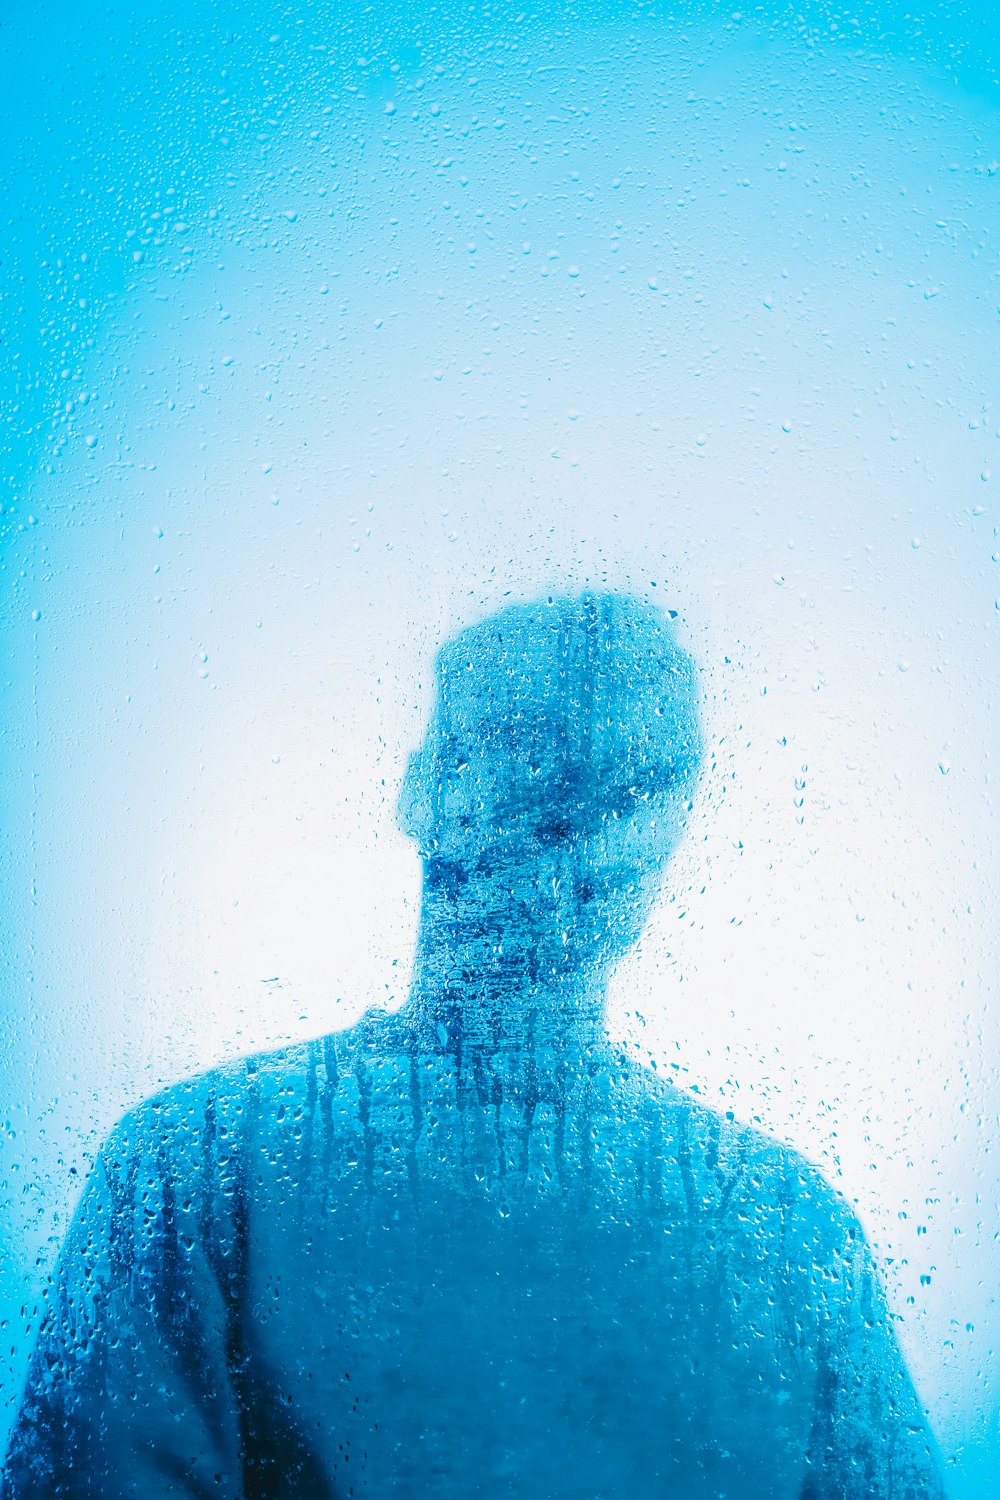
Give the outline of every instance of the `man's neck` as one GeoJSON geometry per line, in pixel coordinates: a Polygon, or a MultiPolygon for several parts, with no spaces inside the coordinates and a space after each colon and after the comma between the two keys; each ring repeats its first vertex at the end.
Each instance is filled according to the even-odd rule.
{"type": "Polygon", "coordinates": [[[605,1045],[606,966],[573,962],[557,949],[557,962],[543,941],[534,949],[527,947],[520,932],[516,943],[505,943],[502,933],[466,928],[459,934],[436,921],[422,927],[417,947],[414,980],[407,1009],[418,1027],[443,1046],[485,1052],[534,1054],[571,1063],[605,1045]]]}

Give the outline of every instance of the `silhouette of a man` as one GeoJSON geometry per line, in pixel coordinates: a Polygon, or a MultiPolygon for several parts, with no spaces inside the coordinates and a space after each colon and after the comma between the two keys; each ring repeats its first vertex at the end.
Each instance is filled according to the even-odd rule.
{"type": "Polygon", "coordinates": [[[503,1494],[536,1500],[923,1500],[942,1495],[936,1459],[859,1225],[845,1203],[792,1151],[702,1106],[624,1053],[604,1030],[607,978],[640,934],[683,819],[699,759],[693,671],[659,612],[626,597],[599,594],[508,609],[453,639],[439,655],[437,698],[427,738],[406,773],[400,815],[424,857],[423,907],[413,991],[403,1011],[173,1089],[130,1114],[104,1148],[65,1246],[7,1465],[11,1500],[51,1497],[363,1497],[448,1500],[503,1494]]]}

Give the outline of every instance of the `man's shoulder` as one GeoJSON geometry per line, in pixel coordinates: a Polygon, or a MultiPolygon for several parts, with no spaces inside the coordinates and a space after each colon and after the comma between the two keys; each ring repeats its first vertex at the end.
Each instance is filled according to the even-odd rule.
{"type": "Polygon", "coordinates": [[[166,1154],[173,1158],[193,1150],[203,1150],[207,1141],[223,1151],[236,1145],[250,1135],[295,1128],[305,1112],[311,1111],[321,1093],[357,1094],[359,1073],[391,1070],[401,1047],[391,1015],[367,1014],[349,1028],[225,1062],[163,1088],[130,1108],[108,1137],[102,1154],[107,1162],[123,1164],[166,1154]]]}
{"type": "Polygon", "coordinates": [[[733,1110],[712,1108],[694,1094],[654,1078],[647,1088],[664,1120],[665,1156],[672,1161],[689,1197],[695,1197],[708,1216],[724,1216],[729,1225],[742,1224],[751,1237],[779,1235],[789,1250],[812,1251],[826,1260],[846,1254],[856,1242],[863,1245],[863,1235],[854,1210],[820,1170],[794,1146],[763,1129],[759,1123],[741,1120],[733,1110]]]}

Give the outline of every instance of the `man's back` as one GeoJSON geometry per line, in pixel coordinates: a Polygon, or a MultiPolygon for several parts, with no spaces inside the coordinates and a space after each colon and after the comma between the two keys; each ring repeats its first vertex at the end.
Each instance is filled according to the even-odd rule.
{"type": "Polygon", "coordinates": [[[856,1221],[815,1172],[769,1140],[706,1111],[606,1045],[577,1060],[459,1045],[444,1030],[427,1038],[400,1017],[366,1021],[353,1030],[184,1085],[135,1112],[108,1144],[63,1257],[62,1284],[40,1344],[11,1463],[12,1496],[74,1495],[393,1496],[442,1500],[503,1491],[523,1497],[636,1497],[928,1497],[940,1494],[927,1436],[856,1221]]]}

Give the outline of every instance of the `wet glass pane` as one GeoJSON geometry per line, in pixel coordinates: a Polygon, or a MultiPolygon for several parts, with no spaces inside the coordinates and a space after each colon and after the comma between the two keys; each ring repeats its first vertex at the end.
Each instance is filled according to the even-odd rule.
{"type": "Polygon", "coordinates": [[[247,5],[11,8],[3,23],[6,196],[0,354],[3,370],[3,1026],[0,1032],[0,1436],[12,1496],[522,1496],[552,1500],[989,1499],[1000,1460],[994,744],[997,609],[997,22],[976,8],[623,6],[247,5]]]}

